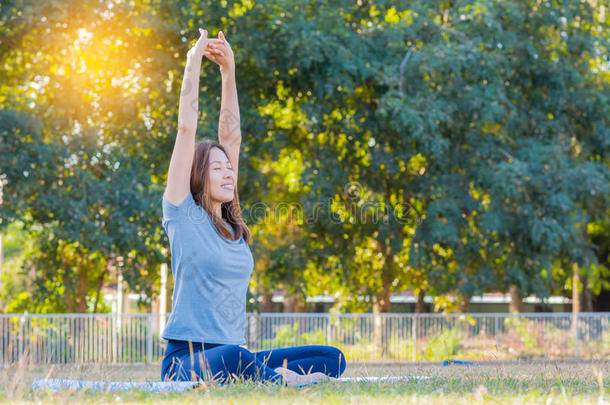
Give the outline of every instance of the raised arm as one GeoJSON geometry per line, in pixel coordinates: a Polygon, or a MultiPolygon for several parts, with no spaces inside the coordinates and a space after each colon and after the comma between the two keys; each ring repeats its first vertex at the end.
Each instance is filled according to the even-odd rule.
{"type": "Polygon", "coordinates": [[[240,116],[235,76],[235,64],[233,52],[222,31],[219,31],[219,41],[209,45],[211,50],[218,51],[205,56],[219,65],[222,79],[222,93],[218,132],[219,142],[227,151],[230,162],[237,178],[238,173],[239,153],[241,141],[240,116]]]}
{"type": "Polygon", "coordinates": [[[194,153],[195,137],[199,113],[198,106],[198,94],[201,63],[203,56],[209,51],[208,46],[215,42],[221,42],[216,39],[208,39],[206,30],[199,29],[201,36],[188,52],[180,95],[178,119],[178,130],[168,170],[166,193],[167,198],[170,203],[177,205],[184,201],[190,190],[190,176],[194,153]]]}

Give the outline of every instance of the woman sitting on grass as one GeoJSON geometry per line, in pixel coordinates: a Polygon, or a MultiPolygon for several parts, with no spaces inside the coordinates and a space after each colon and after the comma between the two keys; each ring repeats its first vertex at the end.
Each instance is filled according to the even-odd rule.
{"type": "Polygon", "coordinates": [[[306,384],[339,377],[347,367],[341,350],[330,346],[312,345],[251,352],[240,346],[245,344],[245,304],[249,279],[253,269],[253,258],[249,247],[250,232],[241,216],[237,186],[238,162],[241,139],[239,110],[235,78],[235,65],[233,52],[223,33],[217,38],[207,38],[207,31],[200,29],[200,37],[188,52],[180,97],[177,135],[169,166],[166,189],[162,197],[163,226],[168,236],[171,250],[171,265],[175,283],[172,301],[172,311],[162,337],[168,341],[161,372],[162,381],[203,379],[207,377],[228,381],[234,376],[248,380],[279,382],[291,386],[306,384]],[[222,79],[221,111],[219,121],[219,143],[208,141],[195,142],[198,108],[198,91],[201,63],[204,56],[219,65],[222,79]]]}

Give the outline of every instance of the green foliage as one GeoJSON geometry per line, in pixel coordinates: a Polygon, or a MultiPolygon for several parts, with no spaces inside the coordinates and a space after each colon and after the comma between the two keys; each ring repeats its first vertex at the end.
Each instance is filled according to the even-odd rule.
{"type": "MultiPolygon", "coordinates": [[[[0,284],[3,288],[0,288],[0,306],[4,307],[19,295],[25,292],[27,285],[27,277],[15,270],[22,268],[24,260],[25,251],[30,248],[30,242],[20,223],[17,221],[8,225],[2,235],[2,240],[4,259],[0,273],[0,284]]],[[[26,299],[23,295],[20,301],[26,299]]],[[[11,312],[7,307],[7,312],[11,312]]]]}
{"type": "MultiPolygon", "coordinates": [[[[169,245],[160,224],[160,201],[176,132],[177,108],[186,52],[201,25],[214,37],[221,28],[234,49],[243,139],[239,188],[244,215],[253,230],[256,267],[252,282],[259,291],[280,285],[293,294],[342,291],[341,309],[390,311],[389,294],[407,288],[463,297],[516,284],[524,294],[546,295],[562,286],[569,275],[556,271],[558,266],[604,264],[580,226],[596,221],[607,223],[610,201],[609,138],[608,21],[599,5],[586,2],[538,3],[530,0],[474,2],[322,2],[274,0],[261,3],[191,2],[152,3],[137,1],[118,4],[88,0],[80,2],[14,1],[0,13],[0,171],[3,188],[0,229],[17,220],[23,221],[36,248],[29,253],[23,269],[33,276],[31,309],[86,310],[92,297],[121,270],[131,290],[155,295],[159,264],[171,261],[161,251],[169,245]],[[347,294],[371,296],[369,303],[350,303],[347,294]]],[[[217,138],[221,80],[216,64],[202,63],[198,137],[217,138]]],[[[591,276],[597,291],[607,277],[601,270],[591,276]]],[[[607,245],[607,236],[594,241],[607,245]]]]}
{"type": "Polygon", "coordinates": [[[524,317],[512,316],[504,319],[505,326],[509,329],[509,334],[511,329],[516,331],[520,339],[520,343],[524,346],[525,353],[527,353],[527,357],[529,357],[533,354],[541,354],[541,348],[537,345],[535,326],[534,322],[524,317]]]}
{"type": "Polygon", "coordinates": [[[424,350],[423,355],[425,360],[443,360],[452,358],[459,352],[460,346],[460,332],[458,327],[455,327],[443,330],[429,339],[424,350]]]}
{"type": "Polygon", "coordinates": [[[296,322],[292,325],[288,324],[279,326],[273,339],[263,339],[262,344],[266,347],[272,347],[270,348],[287,346],[310,345],[319,345],[328,344],[328,339],[324,330],[320,329],[311,332],[303,333],[299,333],[299,322],[296,322]]]}
{"type": "Polygon", "coordinates": [[[420,354],[424,360],[435,360],[435,361],[451,359],[462,352],[463,331],[469,325],[474,326],[475,320],[470,316],[466,316],[462,315],[449,325],[443,328],[426,339],[425,346],[423,352],[417,354],[419,359],[420,354]]]}

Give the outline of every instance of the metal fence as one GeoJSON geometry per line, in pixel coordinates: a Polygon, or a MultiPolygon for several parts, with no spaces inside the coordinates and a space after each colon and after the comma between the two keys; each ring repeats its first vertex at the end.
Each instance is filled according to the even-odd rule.
{"type": "MultiPolygon", "coordinates": [[[[248,313],[246,319],[246,347],[252,351],[292,346],[315,344],[336,346],[342,350],[347,361],[410,361],[455,359],[488,360],[527,358],[547,358],[552,359],[571,358],[610,359],[610,313],[450,314],[392,314],[248,313]]],[[[0,314],[0,364],[6,365],[22,360],[34,363],[154,363],[162,360],[166,341],[160,337],[168,315],[149,314],[0,314]]]]}

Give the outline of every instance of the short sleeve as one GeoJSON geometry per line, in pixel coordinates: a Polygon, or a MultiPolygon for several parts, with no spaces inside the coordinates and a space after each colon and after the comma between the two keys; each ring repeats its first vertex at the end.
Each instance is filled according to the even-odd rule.
{"type": "Polygon", "coordinates": [[[175,220],[182,220],[187,218],[193,214],[193,210],[197,207],[191,192],[189,191],[187,195],[183,201],[179,205],[175,205],[170,202],[169,201],[166,196],[166,192],[163,193],[162,204],[163,222],[175,220]]]}

